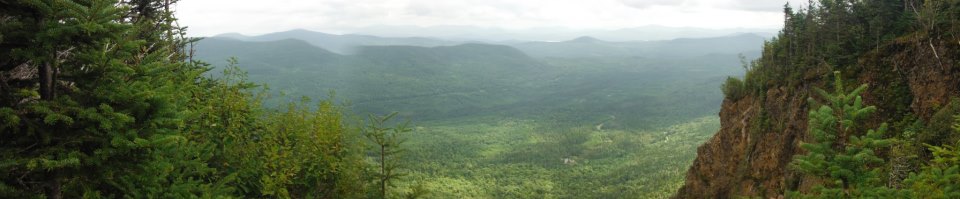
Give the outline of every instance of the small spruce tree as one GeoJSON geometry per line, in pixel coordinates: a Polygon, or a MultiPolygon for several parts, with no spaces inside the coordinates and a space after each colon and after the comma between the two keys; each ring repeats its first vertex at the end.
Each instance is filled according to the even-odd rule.
{"type": "Polygon", "coordinates": [[[394,127],[386,127],[385,123],[398,114],[396,112],[383,116],[378,116],[370,115],[368,123],[362,130],[362,134],[375,144],[373,151],[377,159],[376,161],[380,171],[376,174],[379,188],[379,198],[387,198],[388,189],[391,182],[404,175],[400,170],[402,165],[401,160],[398,156],[405,151],[400,145],[404,142],[403,135],[413,130],[408,128],[409,122],[403,123],[394,127]]]}
{"type": "Polygon", "coordinates": [[[791,164],[793,168],[805,174],[816,176],[824,180],[823,184],[815,187],[809,195],[792,193],[799,198],[852,198],[890,196],[894,191],[883,186],[880,176],[881,166],[885,161],[875,155],[875,150],[891,145],[895,140],[882,138],[887,130],[887,124],[883,124],[877,129],[869,130],[863,135],[854,135],[857,123],[874,112],[876,108],[872,106],[864,106],[862,98],[858,95],[868,87],[864,84],[849,92],[844,89],[840,72],[835,72],[835,90],[833,94],[820,89],[814,90],[826,100],[827,104],[817,106],[817,102],[811,98],[809,103],[814,107],[809,114],[809,132],[815,140],[810,143],[804,143],[800,146],[807,150],[808,154],[796,156],[791,164]]]}

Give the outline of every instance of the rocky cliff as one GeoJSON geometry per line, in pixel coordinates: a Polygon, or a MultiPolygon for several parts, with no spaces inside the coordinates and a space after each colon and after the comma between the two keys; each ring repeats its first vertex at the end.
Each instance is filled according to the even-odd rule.
{"type": "MultiPolygon", "coordinates": [[[[794,83],[775,83],[759,92],[754,92],[738,99],[726,99],[719,114],[721,118],[721,128],[714,137],[698,148],[698,155],[687,173],[685,185],[680,188],[674,198],[730,198],[741,196],[768,198],[783,198],[785,192],[796,190],[803,191],[820,182],[815,178],[799,174],[788,166],[794,156],[805,152],[800,146],[801,142],[813,140],[807,133],[808,100],[814,87],[829,88],[829,72],[838,68],[824,63],[783,76],[796,78],[794,83]]],[[[909,33],[881,42],[876,42],[873,47],[853,55],[855,63],[841,69],[850,85],[869,84],[869,88],[863,95],[865,104],[876,105],[879,110],[864,126],[874,128],[882,122],[891,123],[894,128],[890,136],[898,136],[906,131],[919,131],[916,139],[923,143],[949,142],[958,139],[956,133],[946,132],[937,128],[943,121],[939,117],[955,115],[959,106],[954,99],[960,96],[960,51],[960,37],[953,33],[939,32],[903,31],[909,33]]],[[[908,170],[887,169],[891,184],[896,184],[908,170]]],[[[762,61],[770,60],[775,54],[770,48],[784,47],[768,43],[762,61]]],[[[916,164],[888,160],[889,168],[900,166],[916,169],[916,164]]],[[[880,151],[881,155],[890,160],[892,151],[880,151]]],[[[923,157],[925,152],[922,148],[911,152],[923,157]]]]}

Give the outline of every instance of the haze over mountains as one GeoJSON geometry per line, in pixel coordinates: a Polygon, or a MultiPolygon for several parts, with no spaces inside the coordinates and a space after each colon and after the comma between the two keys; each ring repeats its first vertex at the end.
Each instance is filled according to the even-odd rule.
{"type": "MultiPolygon", "coordinates": [[[[511,29],[471,26],[466,25],[456,26],[449,25],[443,26],[413,26],[391,25],[346,28],[330,31],[323,30],[319,32],[335,33],[340,35],[349,34],[399,38],[408,37],[420,37],[435,38],[443,40],[462,41],[500,42],[519,41],[564,41],[584,36],[594,37],[605,41],[649,41],[668,40],[682,38],[699,38],[718,37],[749,33],[757,34],[768,38],[774,35],[779,29],[747,28],[737,28],[715,29],[688,27],[672,27],[653,25],[615,29],[577,29],[561,27],[542,27],[523,29],[511,29]]],[[[250,36],[237,33],[225,33],[216,36],[245,37],[250,36]]]]}
{"type": "Polygon", "coordinates": [[[736,33],[722,36],[698,38],[684,38],[656,41],[606,41],[603,37],[581,36],[566,41],[552,42],[537,40],[526,41],[518,40],[492,41],[470,40],[447,40],[430,37],[386,37],[356,34],[349,34],[339,35],[300,29],[267,34],[256,36],[247,36],[235,33],[222,34],[214,37],[235,39],[243,41],[274,41],[288,39],[302,40],[316,46],[341,54],[351,54],[363,46],[417,46],[424,47],[447,46],[469,43],[481,43],[507,45],[517,48],[532,56],[541,57],[547,56],[558,57],[579,57],[604,56],[609,57],[649,55],[653,56],[676,55],[698,55],[716,53],[736,53],[757,50],[759,44],[766,38],[763,33],[736,33]]]}
{"type": "Polygon", "coordinates": [[[352,102],[354,111],[378,113],[400,111],[401,115],[419,119],[444,118],[468,115],[527,114],[542,116],[550,115],[556,119],[568,117],[600,119],[615,115],[623,120],[663,120],[698,116],[716,109],[722,99],[716,87],[723,78],[741,71],[738,55],[756,56],[764,38],[755,34],[741,34],[722,37],[649,41],[613,42],[587,36],[560,42],[542,42],[538,41],[493,43],[454,41],[422,37],[383,37],[364,35],[337,35],[300,29],[257,36],[226,35],[204,39],[197,44],[197,57],[217,65],[224,65],[229,57],[238,57],[242,68],[248,71],[252,79],[267,83],[272,89],[292,95],[323,96],[330,90],[336,90],[339,96],[352,102]],[[666,104],[680,101],[680,109],[667,108],[672,106],[649,106],[649,104],[666,104]],[[694,90],[674,89],[673,94],[650,94],[662,92],[664,86],[694,90]],[[693,97],[701,100],[684,100],[693,97]]]}
{"type": "Polygon", "coordinates": [[[695,38],[718,37],[746,33],[754,33],[769,37],[779,30],[774,29],[744,28],[712,29],[687,27],[672,27],[652,25],[608,30],[596,29],[575,29],[560,27],[547,27],[513,30],[498,28],[489,28],[470,26],[432,26],[428,27],[408,26],[375,26],[356,28],[349,32],[358,34],[375,35],[389,37],[430,37],[454,40],[499,41],[562,41],[584,36],[588,36],[610,41],[647,41],[668,40],[680,38],[695,38]]]}
{"type": "Polygon", "coordinates": [[[462,43],[462,42],[449,41],[437,39],[421,37],[405,37],[401,38],[385,37],[351,34],[341,35],[331,34],[300,29],[267,34],[256,36],[246,36],[234,33],[216,36],[215,38],[230,38],[245,41],[274,41],[288,39],[295,39],[305,41],[313,45],[342,54],[348,54],[355,50],[360,46],[381,46],[394,45],[423,46],[428,47],[432,46],[451,45],[462,43]]]}

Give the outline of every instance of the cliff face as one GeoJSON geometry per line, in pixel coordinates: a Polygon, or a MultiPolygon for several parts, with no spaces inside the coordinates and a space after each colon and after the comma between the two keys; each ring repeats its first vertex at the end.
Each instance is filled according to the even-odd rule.
{"type": "MultiPolygon", "coordinates": [[[[788,190],[806,190],[818,183],[818,179],[798,174],[788,166],[794,156],[806,152],[799,147],[801,142],[812,140],[807,133],[808,99],[813,87],[827,88],[829,79],[823,78],[831,70],[824,66],[806,72],[801,83],[793,86],[782,86],[770,88],[760,94],[749,95],[737,100],[724,100],[720,114],[722,127],[713,138],[698,148],[698,156],[688,171],[685,184],[677,193],[676,198],[731,198],[735,196],[758,196],[764,198],[780,198],[788,190]]],[[[960,41],[948,39],[920,39],[923,37],[903,37],[857,57],[859,65],[844,71],[844,76],[857,81],[854,85],[865,84],[871,85],[863,95],[865,104],[878,106],[879,112],[866,122],[865,127],[874,128],[881,122],[893,123],[908,115],[927,126],[933,117],[955,98],[960,95],[960,67],[957,62],[960,46],[960,41]]]]}

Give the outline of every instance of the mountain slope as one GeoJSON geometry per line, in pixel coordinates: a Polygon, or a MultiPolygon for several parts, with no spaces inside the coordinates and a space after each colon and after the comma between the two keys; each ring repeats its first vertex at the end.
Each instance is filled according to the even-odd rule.
{"type": "Polygon", "coordinates": [[[387,113],[391,111],[400,111],[402,115],[420,118],[434,118],[452,114],[465,108],[478,109],[515,102],[524,93],[517,89],[526,89],[524,81],[531,81],[544,70],[543,64],[510,47],[481,44],[468,44],[444,47],[388,46],[367,46],[360,48],[355,55],[339,55],[298,40],[285,40],[262,42],[252,42],[224,39],[210,38],[197,43],[197,58],[218,65],[226,64],[225,60],[233,55],[239,58],[240,66],[249,72],[250,78],[264,82],[274,89],[290,95],[325,96],[328,91],[335,90],[344,99],[350,100],[358,113],[387,113]],[[510,97],[490,98],[499,95],[510,97]],[[462,107],[455,110],[449,107],[462,107]]]}
{"type": "Polygon", "coordinates": [[[281,63],[270,63],[278,67],[307,67],[301,64],[321,65],[328,64],[344,58],[343,56],[296,39],[286,39],[264,42],[249,42],[232,39],[222,38],[206,38],[196,44],[196,56],[200,58],[216,58],[214,59],[204,59],[215,65],[222,65],[226,59],[230,57],[251,58],[257,58],[247,60],[255,63],[249,63],[256,65],[266,65],[268,64],[260,61],[284,61],[281,63]]]}
{"type": "MultiPolygon", "coordinates": [[[[905,190],[912,187],[904,180],[910,172],[919,171],[933,155],[923,147],[925,143],[933,146],[956,143],[960,136],[948,129],[953,123],[952,117],[960,112],[960,65],[960,44],[960,35],[955,34],[960,28],[960,21],[956,17],[960,10],[960,4],[873,1],[852,3],[838,0],[835,4],[814,7],[797,13],[787,12],[788,22],[778,37],[765,45],[762,57],[752,64],[741,84],[729,83],[725,86],[732,91],[743,91],[744,95],[727,95],[720,112],[721,128],[714,137],[698,148],[698,155],[688,171],[685,184],[677,193],[676,198],[730,198],[743,196],[767,198],[782,198],[790,192],[814,193],[814,187],[830,183],[819,177],[803,174],[791,168],[790,164],[794,156],[806,153],[800,144],[814,141],[807,129],[809,98],[815,95],[812,88],[832,88],[831,71],[841,71],[848,85],[868,84],[869,88],[863,94],[863,103],[877,106],[877,114],[858,126],[857,134],[885,123],[891,124],[886,137],[902,140],[892,147],[876,152],[887,162],[883,165],[857,165],[872,168],[878,168],[884,180],[873,185],[905,190]],[[904,4],[941,12],[935,20],[903,8],[904,4]],[[836,17],[818,24],[812,21],[827,16],[836,17]],[[823,13],[843,13],[843,15],[827,15],[823,13]],[[861,23],[849,23],[852,21],[872,21],[861,23]],[[858,30],[877,30],[865,33],[858,30]]],[[[858,193],[855,188],[843,187],[844,194],[858,193]]],[[[855,135],[842,135],[837,142],[840,147],[849,142],[841,137],[855,135]]]]}

